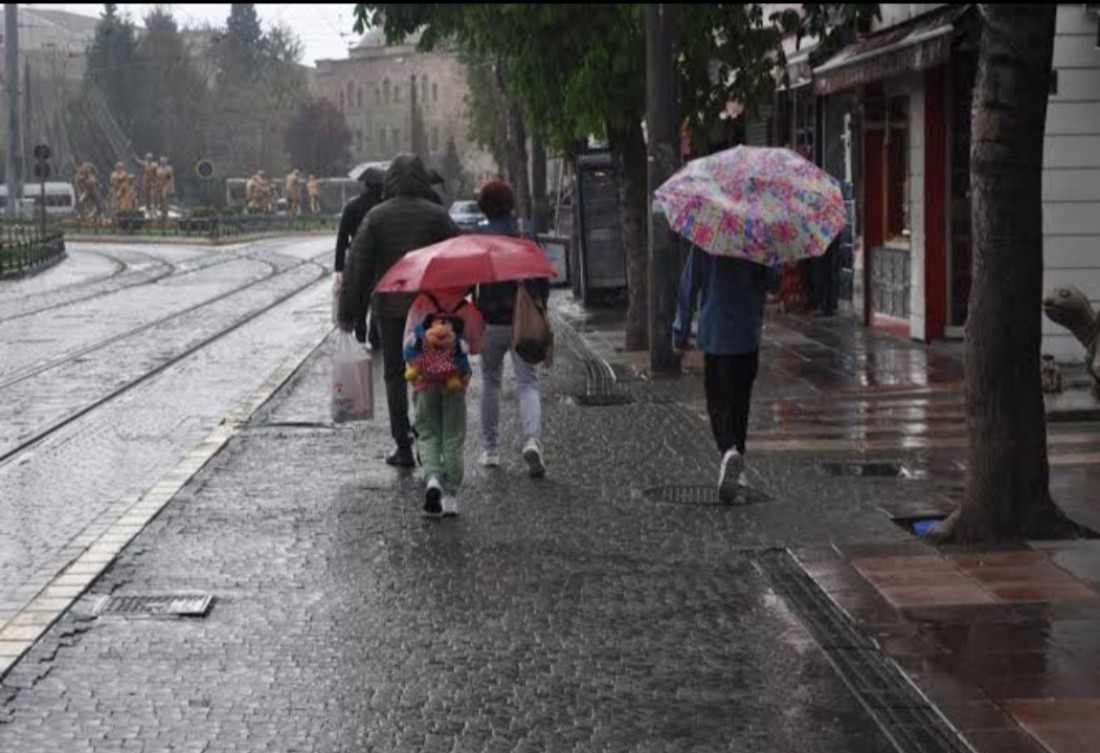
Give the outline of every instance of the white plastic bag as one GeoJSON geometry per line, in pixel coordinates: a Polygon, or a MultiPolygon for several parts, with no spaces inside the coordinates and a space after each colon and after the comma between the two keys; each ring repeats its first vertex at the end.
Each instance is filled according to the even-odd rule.
{"type": "Polygon", "coordinates": [[[331,414],[334,423],[370,420],[374,417],[374,400],[372,359],[369,351],[362,345],[358,343],[351,332],[339,331],[337,335],[332,368],[332,393],[331,414]]]}

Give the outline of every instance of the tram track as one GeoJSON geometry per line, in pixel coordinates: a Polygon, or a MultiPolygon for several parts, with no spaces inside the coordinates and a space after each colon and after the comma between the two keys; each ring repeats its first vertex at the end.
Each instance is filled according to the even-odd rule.
{"type": "Polygon", "coordinates": [[[99,408],[117,399],[267,313],[316,284],[328,273],[328,268],[317,261],[330,255],[326,251],[307,259],[301,260],[289,267],[192,307],[110,338],[83,349],[83,353],[72,353],[0,383],[0,392],[54,369],[70,364],[77,359],[130,337],[148,333],[152,329],[241,293],[248,289],[308,266],[316,267],[316,272],[309,279],[232,321],[227,325],[193,343],[147,370],[54,420],[8,449],[0,449],[0,469],[62,430],[99,408]]]}

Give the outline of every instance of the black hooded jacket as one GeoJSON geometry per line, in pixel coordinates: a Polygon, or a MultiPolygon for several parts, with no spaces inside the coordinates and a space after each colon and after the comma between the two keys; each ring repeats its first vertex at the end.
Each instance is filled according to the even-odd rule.
{"type": "MultiPolygon", "coordinates": [[[[349,250],[345,267],[345,280],[340,300],[338,319],[342,325],[350,325],[366,314],[375,285],[391,266],[409,252],[457,236],[459,231],[443,207],[424,198],[431,191],[428,174],[420,159],[413,155],[399,155],[393,159],[386,174],[384,195],[388,198],[372,209],[360,225],[349,250]]],[[[416,294],[379,294],[375,301],[375,314],[379,317],[404,318],[416,294]]]]}

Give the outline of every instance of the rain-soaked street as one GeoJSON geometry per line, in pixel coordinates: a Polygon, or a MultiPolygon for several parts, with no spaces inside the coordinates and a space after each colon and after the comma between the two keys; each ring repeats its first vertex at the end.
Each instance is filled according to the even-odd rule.
{"type": "MultiPolygon", "coordinates": [[[[947,591],[921,577],[922,568],[943,573],[937,556],[893,520],[942,514],[960,497],[963,421],[960,365],[944,354],[844,321],[770,317],[748,444],[751,490],[737,505],[718,504],[712,492],[718,459],[708,434],[700,379],[648,380],[615,348],[621,340],[620,314],[583,310],[564,293],[554,294],[560,358],[545,376],[545,441],[550,475],[543,482],[522,474],[513,391],[506,381],[503,417],[505,466],[493,472],[474,465],[481,441],[472,427],[466,449],[469,477],[457,521],[425,522],[415,478],[381,462],[390,443],[383,403],[375,421],[336,427],[329,422],[328,241],[269,240],[219,250],[151,247],[72,246],[72,263],[58,268],[56,288],[43,275],[5,302],[0,748],[12,753],[45,751],[889,751],[904,736],[983,750],[1030,751],[1017,690],[1044,681],[1057,693],[1070,681],[1060,674],[1075,670],[1073,691],[1100,694],[1100,675],[1084,668],[1095,649],[1095,551],[1050,552],[1064,578],[1025,604],[958,578],[985,577],[964,561],[947,591]],[[206,594],[214,598],[204,617],[150,619],[97,612],[102,597],[206,594]],[[1011,654],[1000,664],[974,664],[978,642],[1005,620],[1019,627],[1003,649],[1036,655],[1036,636],[1050,654],[1043,666],[1011,654]],[[1032,675],[995,673],[1018,658],[1032,675]],[[971,636],[964,627],[977,618],[992,626],[971,636]],[[1042,600],[1062,599],[1039,625],[1042,600]],[[918,569],[896,567],[914,556],[928,557],[918,569]]],[[[1100,527],[1084,492],[1093,481],[1100,434],[1091,425],[1052,424],[1054,492],[1080,521],[1100,527]]],[[[1051,567],[1040,549],[1022,557],[1028,567],[1051,567]]]]}

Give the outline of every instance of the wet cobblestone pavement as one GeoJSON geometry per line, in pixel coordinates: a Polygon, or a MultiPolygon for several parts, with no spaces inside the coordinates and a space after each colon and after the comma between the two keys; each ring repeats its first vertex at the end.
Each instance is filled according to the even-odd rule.
{"type": "MultiPolygon", "coordinates": [[[[423,521],[416,479],[381,462],[390,447],[384,411],[371,423],[333,428],[328,421],[328,342],[132,542],[64,617],[0,681],[0,751],[769,751],[883,753],[894,750],[786,601],[754,564],[761,550],[790,547],[818,582],[886,651],[917,678],[932,646],[941,663],[985,639],[958,633],[975,615],[889,602],[878,589],[874,557],[930,552],[891,518],[947,510],[960,491],[961,371],[955,361],[893,338],[844,325],[777,319],[769,325],[749,441],[751,493],[735,505],[721,505],[700,491],[713,484],[719,463],[705,422],[700,379],[648,381],[612,345],[621,340],[613,316],[584,314],[558,294],[560,356],[543,388],[548,479],[533,482],[522,472],[512,388],[506,381],[503,409],[504,467],[494,472],[475,467],[477,382],[471,397],[468,479],[457,521],[423,521]],[[204,619],[163,619],[93,616],[101,596],[213,593],[214,607],[204,619]],[[907,473],[875,478],[829,473],[827,463],[893,463],[907,473]],[[586,408],[577,397],[600,384],[630,398],[625,404],[586,408]],[[938,620],[944,630],[932,637],[920,625],[938,620]]],[[[327,286],[322,285],[141,385],[125,403],[106,407],[98,429],[67,438],[61,432],[30,453],[29,469],[47,453],[66,453],[99,498],[154,482],[165,459],[193,444],[288,352],[287,332],[301,342],[328,318],[327,286]],[[112,437],[131,420],[144,427],[143,407],[157,418],[120,464],[112,437]],[[131,469],[126,480],[108,478],[103,467],[131,469]],[[242,352],[255,381],[242,385],[242,352]],[[163,395],[179,395],[179,406],[161,409],[163,395]]],[[[1018,696],[1012,718],[979,686],[949,720],[981,751],[1071,750],[1053,747],[1064,711],[1018,696]]],[[[1089,424],[1052,430],[1055,495],[1077,516],[1095,515],[1084,498],[1100,436],[1089,424]]],[[[18,578],[26,556],[93,524],[70,495],[67,508],[19,513],[21,555],[10,557],[0,577],[18,578]]],[[[72,484],[43,470],[0,467],[0,484],[14,482],[43,500],[67,494],[72,484]]],[[[1007,604],[1013,615],[1088,617],[1087,605],[1007,604]]],[[[1057,567],[1087,571],[1091,554],[1050,554],[1057,567]]],[[[302,244],[278,253],[308,260],[311,247],[302,244]]],[[[958,677],[941,671],[934,681],[956,688],[958,677]]]]}

